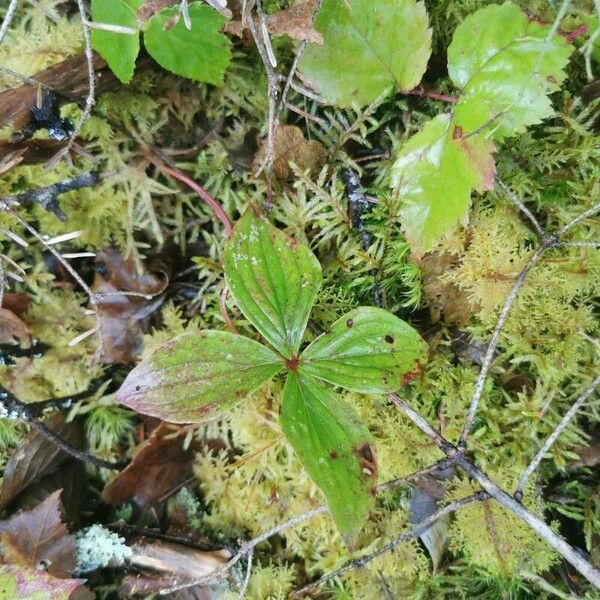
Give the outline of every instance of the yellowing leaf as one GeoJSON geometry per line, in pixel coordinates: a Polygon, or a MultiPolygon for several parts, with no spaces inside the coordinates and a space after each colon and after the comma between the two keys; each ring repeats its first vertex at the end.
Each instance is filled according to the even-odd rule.
{"type": "Polygon", "coordinates": [[[473,132],[492,118],[497,117],[490,129],[494,131],[494,138],[499,140],[506,136],[514,135],[529,125],[534,124],[554,114],[548,94],[559,89],[559,85],[566,77],[564,70],[573,47],[562,37],[556,34],[548,38],[550,27],[531,21],[523,11],[512,3],[508,2],[500,6],[492,5],[484,8],[467,17],[457,28],[448,50],[448,71],[453,82],[463,90],[455,109],[454,120],[467,133],[473,132]]]}
{"type": "Polygon", "coordinates": [[[272,377],[283,367],[283,359],[268,348],[248,338],[221,331],[206,330],[196,333],[183,334],[159,347],[132,370],[117,393],[117,401],[141,413],[178,423],[200,422],[231,407],[272,377]]]}
{"type": "Polygon", "coordinates": [[[283,431],[310,476],[325,496],[329,509],[336,524],[347,545],[352,547],[374,503],[374,486],[378,475],[370,433],[353,412],[342,400],[310,376],[291,372],[287,378],[283,393],[280,420],[283,431]]]}
{"type": "Polygon", "coordinates": [[[250,208],[237,223],[232,237],[228,240],[224,253],[225,276],[229,290],[244,315],[270,344],[287,358],[291,358],[297,353],[304,334],[309,314],[322,280],[320,264],[310,249],[287,236],[250,208]]]}
{"type": "Polygon", "coordinates": [[[324,45],[310,44],[300,60],[300,71],[303,77],[319,91],[326,102],[340,106],[367,105],[386,91],[411,89],[419,83],[424,72],[430,55],[431,37],[425,5],[414,0],[381,0],[374,2],[367,0],[324,0],[315,20],[315,27],[324,37],[324,45]]]}
{"type": "Polygon", "coordinates": [[[466,139],[461,129],[454,125],[451,114],[442,114],[427,122],[419,133],[415,134],[403,147],[397,157],[392,169],[392,186],[405,203],[400,213],[402,228],[415,254],[420,255],[433,249],[441,238],[453,232],[458,223],[467,224],[472,188],[481,191],[493,187],[494,166],[491,143],[478,136],[466,139]]]}
{"type": "Polygon", "coordinates": [[[417,371],[421,369],[427,358],[427,346],[415,329],[391,313],[375,307],[361,307],[350,312],[343,316],[306,348],[301,357],[301,371],[344,388],[365,393],[384,393],[396,390],[409,381],[417,371]]]}

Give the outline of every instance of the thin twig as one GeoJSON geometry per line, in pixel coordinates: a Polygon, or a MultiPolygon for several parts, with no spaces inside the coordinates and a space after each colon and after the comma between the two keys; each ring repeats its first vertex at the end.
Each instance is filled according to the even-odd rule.
{"type": "Polygon", "coordinates": [[[42,188],[25,192],[9,199],[12,200],[23,206],[28,207],[35,204],[39,204],[44,209],[55,214],[62,221],[66,221],[67,217],[58,204],[58,196],[67,192],[88,187],[93,187],[99,182],[101,177],[99,172],[91,171],[82,174],[71,179],[64,180],[42,188]]]}
{"type": "MultiPolygon", "coordinates": [[[[327,512],[327,505],[322,505],[316,508],[297,515],[283,522],[264,532],[255,538],[243,544],[235,555],[224,565],[215,572],[198,579],[161,590],[160,595],[165,595],[202,584],[207,584],[219,579],[233,566],[257,546],[285,530],[296,526],[305,521],[327,512]]],[[[410,483],[440,468],[446,468],[446,461],[442,461],[401,478],[384,483],[376,487],[376,493],[381,493],[410,483]]]]}
{"type": "Polygon", "coordinates": [[[86,60],[88,75],[88,91],[83,112],[73,130],[65,147],[60,150],[53,158],[48,161],[47,168],[51,168],[63,157],[68,155],[75,142],[76,137],[91,114],[95,99],[95,75],[93,63],[93,55],[91,43],[90,29],[87,23],[86,12],[86,7],[83,0],[76,0],[80,16],[82,33],[84,42],[84,52],[86,60]]]}
{"type": "Polygon", "coordinates": [[[600,202],[578,216],[561,228],[554,235],[544,235],[541,243],[517,278],[502,308],[484,358],[481,369],[476,382],[467,416],[458,445],[460,449],[466,448],[467,439],[473,424],[483,392],[486,381],[500,337],[500,335],[509,313],[527,276],[531,270],[539,261],[546,250],[555,247],[559,242],[559,238],[580,222],[600,211],[600,202]]]}
{"type": "Polygon", "coordinates": [[[243,600],[245,598],[249,583],[252,570],[252,565],[254,553],[254,549],[251,549],[248,554],[247,559],[247,564],[245,577],[238,596],[239,600],[243,600]]]}
{"type": "Polygon", "coordinates": [[[321,577],[316,581],[307,585],[293,593],[293,597],[300,597],[306,595],[330,580],[341,575],[346,572],[359,568],[370,562],[383,554],[392,550],[401,543],[411,538],[417,537],[422,534],[441,518],[454,512],[472,502],[484,500],[489,496],[485,491],[480,491],[458,500],[454,501],[418,523],[408,531],[395,538],[376,551],[351,560],[342,566],[321,577]]]}
{"type": "Polygon", "coordinates": [[[0,402],[1,412],[4,418],[19,419],[26,421],[29,425],[66,453],[80,461],[89,463],[101,468],[115,469],[119,470],[126,464],[122,462],[112,462],[94,456],[84,451],[79,450],[73,447],[64,440],[55,432],[50,429],[42,422],[37,420],[37,413],[26,403],[19,400],[10,392],[5,387],[0,385],[0,402]]]}
{"type": "Polygon", "coordinates": [[[553,548],[593,585],[600,590],[600,571],[588,561],[574,548],[563,539],[541,519],[532,513],[513,497],[501,488],[465,457],[459,449],[445,439],[407,403],[395,394],[388,394],[388,398],[430,439],[458,466],[462,469],[494,499],[530,526],[538,536],[553,548]]]}
{"type": "Polygon", "coordinates": [[[11,0],[6,12],[4,19],[0,27],[0,45],[3,41],[9,28],[18,6],[19,0],[11,0]]]}
{"type": "Polygon", "coordinates": [[[539,222],[530,210],[526,206],[498,176],[496,176],[496,182],[504,192],[511,202],[516,205],[521,212],[527,217],[534,227],[541,239],[545,239],[547,235],[545,231],[542,227],[539,222]]]}
{"type": "Polygon", "coordinates": [[[523,491],[530,477],[538,468],[544,457],[559,437],[564,431],[582,407],[600,384],[600,374],[594,380],[578,398],[572,405],[538,451],[526,468],[520,478],[514,494],[515,498],[519,500],[523,497],[523,491]]]}

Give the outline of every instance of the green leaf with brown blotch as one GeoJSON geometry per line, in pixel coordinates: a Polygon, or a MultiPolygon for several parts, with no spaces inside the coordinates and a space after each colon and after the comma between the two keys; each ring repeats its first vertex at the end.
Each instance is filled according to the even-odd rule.
{"type": "Polygon", "coordinates": [[[176,337],[157,349],[132,370],[117,393],[117,401],[139,412],[177,423],[200,422],[231,407],[272,377],[283,368],[283,359],[268,348],[248,338],[222,331],[206,330],[176,337]]]}
{"type": "Polygon", "coordinates": [[[225,276],[229,290],[243,314],[272,346],[287,358],[291,358],[297,353],[303,338],[309,314],[322,281],[320,264],[310,249],[285,235],[252,209],[249,209],[237,223],[233,234],[226,244],[224,255],[225,276]]]}
{"type": "Polygon", "coordinates": [[[381,0],[375,3],[370,0],[324,0],[315,20],[315,28],[324,37],[324,45],[309,44],[300,61],[299,67],[303,78],[320,92],[325,102],[339,106],[367,105],[382,94],[396,90],[408,91],[418,85],[425,70],[431,51],[431,29],[429,29],[427,12],[424,3],[413,0],[381,0]]]}
{"type": "Polygon", "coordinates": [[[355,414],[343,401],[311,376],[297,372],[290,372],[287,377],[283,392],[280,421],[284,433],[309,475],[325,496],[329,510],[346,544],[351,548],[355,544],[359,533],[374,503],[374,488],[377,477],[377,468],[371,435],[355,414]]]}
{"type": "Polygon", "coordinates": [[[0,598],[8,600],[69,600],[72,593],[85,583],[85,579],[65,579],[53,577],[44,571],[37,568],[11,564],[0,564],[0,598]]]}
{"type": "Polygon", "coordinates": [[[333,324],[329,329],[310,344],[302,354],[299,369],[303,372],[347,389],[364,393],[384,393],[393,391],[401,387],[419,371],[427,359],[427,345],[415,329],[405,322],[385,310],[373,307],[361,307],[346,314],[333,324]]]}
{"type": "Polygon", "coordinates": [[[459,223],[466,224],[471,201],[472,188],[481,191],[493,188],[494,172],[493,147],[492,143],[477,136],[466,140],[461,129],[455,126],[451,114],[442,114],[427,122],[419,132],[409,139],[400,151],[392,168],[392,186],[404,202],[400,211],[401,225],[414,253],[421,255],[433,249],[440,239],[453,232],[459,223]]]}

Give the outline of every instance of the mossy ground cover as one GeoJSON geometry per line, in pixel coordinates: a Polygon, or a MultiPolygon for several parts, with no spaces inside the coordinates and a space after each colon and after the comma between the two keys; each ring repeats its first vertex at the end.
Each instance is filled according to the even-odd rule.
{"type": "MultiPolygon", "coordinates": [[[[131,82],[100,92],[75,141],[81,150],[53,164],[31,158],[0,164],[0,198],[5,199],[95,170],[102,175],[99,184],[61,194],[59,203],[66,220],[36,204],[0,210],[4,306],[26,326],[17,338],[14,324],[2,325],[0,382],[18,399],[32,403],[76,394],[100,381],[91,395],[60,411],[81,433],[80,447],[107,461],[130,460],[158,423],[117,403],[116,391],[136,363],[179,334],[211,329],[236,331],[255,340],[259,337],[224,287],[223,259],[229,232],[204,201],[163,167],[170,164],[203,187],[234,224],[250,205],[261,207],[278,228],[314,252],[324,277],[303,340],[309,343],[344,314],[360,306],[377,304],[412,325],[429,345],[428,362],[398,393],[448,440],[459,439],[486,348],[506,298],[540,243],[538,234],[510,197],[523,201],[546,232],[556,232],[599,202],[600,180],[599,111],[581,47],[595,30],[589,25],[575,38],[562,83],[548,92],[551,114],[530,122],[511,138],[494,142],[495,184],[469,190],[469,217],[423,251],[406,232],[406,198],[392,185],[408,141],[436,116],[450,112],[457,89],[447,73],[447,51],[457,27],[478,10],[496,3],[484,0],[426,2],[432,52],[420,89],[384,94],[362,106],[339,107],[321,103],[299,82],[290,88],[280,112],[272,166],[257,174],[268,155],[269,80],[251,36],[231,37],[231,62],[218,86],[178,77],[141,55],[131,82]],[[64,254],[85,253],[68,261],[88,287],[102,296],[94,307],[85,291],[27,226],[49,239],[79,231],[77,236],[49,246],[64,254]],[[355,216],[344,172],[354,171],[369,202],[359,217],[355,216]]],[[[600,261],[600,216],[591,214],[568,232],[570,246],[549,248],[530,272],[506,319],[469,439],[469,457],[504,489],[514,490],[525,467],[578,396],[598,376],[600,361],[599,325],[600,261]]],[[[122,519],[120,535],[152,531],[235,551],[236,545],[323,503],[323,497],[281,432],[279,413],[284,378],[274,378],[230,410],[178,433],[187,457],[182,481],[165,469],[158,476],[173,481],[158,498],[140,500],[133,492],[128,501],[114,507],[101,493],[116,472],[86,464],[79,508],[63,515],[72,532],[94,524],[111,525],[122,519]]],[[[437,524],[437,551],[414,537],[359,569],[349,570],[313,593],[328,599],[417,598],[597,598],[599,592],[519,519],[491,498],[466,506],[437,524]]],[[[600,568],[600,410],[596,393],[555,442],[524,490],[523,504],[546,521],[595,566],[600,568]]],[[[252,599],[283,598],[352,558],[329,514],[320,514],[280,533],[257,547],[245,597],[252,599]]],[[[44,0],[42,12],[34,5],[21,5],[0,48],[0,66],[29,77],[82,52],[81,21],[76,4],[44,0]]],[[[444,458],[443,453],[385,398],[337,389],[372,434],[380,483],[400,478],[444,458]]],[[[369,553],[411,528],[416,488],[405,485],[378,495],[357,543],[360,555],[369,553]]],[[[4,520],[62,488],[64,504],[71,461],[62,460],[34,478],[4,508],[4,520]]],[[[91,572],[88,585],[99,598],[129,597],[122,578],[138,571],[127,564],[91,572]]],[[[423,485],[438,508],[479,490],[463,472],[423,485]]],[[[0,457],[3,465],[32,438],[31,428],[24,419],[0,419],[0,457]]],[[[593,2],[573,2],[557,26],[561,40],[595,18],[593,2]]],[[[283,35],[270,38],[283,86],[301,43],[283,35]]],[[[0,124],[0,152],[9,153],[50,137],[42,126],[30,140],[16,141],[19,131],[8,122],[0,124]]],[[[517,3],[532,23],[553,24],[562,4],[541,1],[517,3]]],[[[245,576],[244,561],[210,593],[223,599],[236,598],[245,576]]],[[[77,124],[84,105],[62,100],[60,117],[77,124]]],[[[0,69],[0,93],[21,84],[13,75],[0,69]]],[[[262,3],[266,15],[290,8],[293,2],[262,3]]],[[[12,584],[12,562],[3,575],[12,584]]],[[[592,54],[592,74],[600,72],[592,54]]]]}

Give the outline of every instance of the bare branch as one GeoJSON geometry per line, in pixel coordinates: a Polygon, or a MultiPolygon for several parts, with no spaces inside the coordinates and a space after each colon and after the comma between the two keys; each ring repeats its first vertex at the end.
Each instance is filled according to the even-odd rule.
{"type": "Polygon", "coordinates": [[[512,512],[531,527],[537,535],[553,548],[593,585],[600,590],[600,571],[584,558],[581,553],[571,546],[555,532],[541,519],[532,513],[489,478],[478,468],[468,460],[460,450],[442,437],[438,432],[409,405],[395,394],[389,394],[388,398],[428,437],[458,466],[462,469],[488,493],[490,497],[512,512]]]}
{"type": "Polygon", "coordinates": [[[0,27],[0,45],[3,41],[9,28],[18,6],[19,0],[11,0],[6,12],[4,19],[0,27]]]}
{"type": "Polygon", "coordinates": [[[544,457],[558,438],[565,430],[576,415],[600,384],[600,374],[594,380],[578,398],[572,405],[531,461],[521,476],[515,491],[514,495],[519,501],[522,497],[524,488],[532,474],[537,470],[544,457]]]}
{"type": "Polygon", "coordinates": [[[383,546],[379,550],[351,560],[341,567],[323,576],[315,582],[307,585],[293,593],[293,597],[300,597],[306,595],[330,580],[344,573],[361,567],[383,554],[392,550],[401,543],[411,538],[416,537],[422,534],[437,521],[441,518],[454,512],[472,502],[484,500],[489,496],[485,491],[480,491],[451,503],[421,521],[408,531],[402,534],[383,546]]]}
{"type": "Polygon", "coordinates": [[[510,190],[499,177],[496,177],[496,181],[501,188],[508,197],[512,203],[516,205],[521,212],[527,217],[534,227],[542,240],[548,236],[536,218],[520,199],[510,190]]]}

